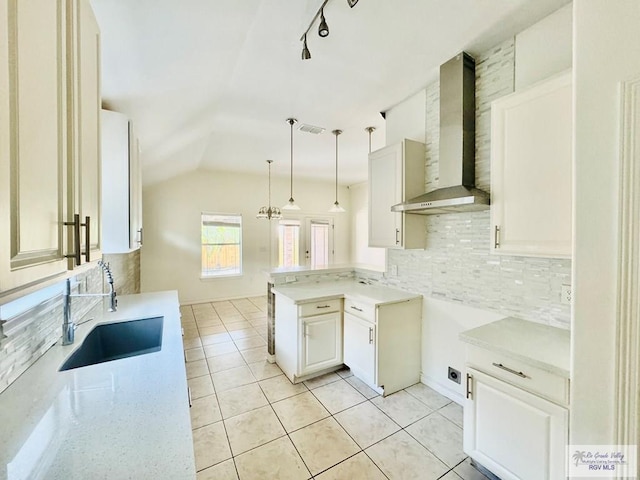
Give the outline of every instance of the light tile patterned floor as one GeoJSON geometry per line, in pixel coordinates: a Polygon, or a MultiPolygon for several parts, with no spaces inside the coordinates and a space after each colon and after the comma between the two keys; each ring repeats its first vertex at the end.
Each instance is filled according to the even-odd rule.
{"type": "Polygon", "coordinates": [[[462,451],[462,408],[423,384],[417,384],[383,399],[346,369],[294,385],[285,377],[277,366],[266,361],[266,296],[181,306],[187,376],[192,395],[191,415],[198,480],[238,480],[357,479],[486,480],[472,465],[462,451]]]}

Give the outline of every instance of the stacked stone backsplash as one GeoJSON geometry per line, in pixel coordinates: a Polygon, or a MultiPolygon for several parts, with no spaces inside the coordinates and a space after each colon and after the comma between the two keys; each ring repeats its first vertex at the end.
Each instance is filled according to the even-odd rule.
{"type": "MultiPolygon", "coordinates": [[[[59,283],[59,288],[48,287],[57,291],[49,297],[43,300],[37,305],[8,318],[2,316],[3,309],[0,309],[0,393],[4,390],[52,346],[61,339],[63,316],[63,282],[59,283]]],[[[71,279],[73,291],[90,292],[102,292],[104,287],[102,269],[98,266],[71,279]]],[[[72,301],[72,320],[76,322],[88,315],[93,308],[102,303],[100,297],[74,297],[72,301]]]]}
{"type": "Polygon", "coordinates": [[[127,253],[111,254],[103,254],[103,261],[109,264],[115,281],[114,283],[116,290],[119,295],[132,294],[140,293],[140,248],[127,253]]]}
{"type": "MultiPolygon", "coordinates": [[[[426,217],[427,246],[425,250],[388,250],[388,265],[397,265],[399,275],[370,278],[379,283],[404,289],[428,296],[568,329],[570,325],[570,307],[560,302],[562,284],[571,284],[571,260],[498,255],[490,254],[490,211],[446,214],[426,217]]],[[[514,91],[515,57],[514,39],[510,39],[476,57],[476,186],[490,193],[491,102],[514,91]]],[[[438,185],[439,135],[439,82],[426,87],[426,154],[425,191],[433,191],[438,185]]]]}

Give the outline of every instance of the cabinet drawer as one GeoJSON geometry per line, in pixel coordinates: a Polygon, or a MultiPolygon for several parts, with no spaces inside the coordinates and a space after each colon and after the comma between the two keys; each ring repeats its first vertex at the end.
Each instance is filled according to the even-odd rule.
{"type": "Polygon", "coordinates": [[[565,405],[569,405],[569,380],[562,377],[503,355],[469,345],[467,352],[467,364],[494,377],[502,379],[510,384],[515,385],[558,403],[565,405]]]}
{"type": "Polygon", "coordinates": [[[338,298],[325,301],[306,303],[299,305],[300,312],[300,316],[303,317],[311,316],[340,311],[342,308],[342,299],[338,298]]]}
{"type": "Polygon", "coordinates": [[[344,310],[349,313],[365,320],[375,323],[376,319],[375,310],[376,309],[375,305],[357,301],[347,298],[346,297],[344,305],[344,310]]]}

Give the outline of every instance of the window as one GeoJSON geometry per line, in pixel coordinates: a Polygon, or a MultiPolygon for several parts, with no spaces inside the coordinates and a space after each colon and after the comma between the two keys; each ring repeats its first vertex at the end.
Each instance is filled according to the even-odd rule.
{"type": "Polygon", "coordinates": [[[201,218],[201,242],[202,246],[201,269],[202,278],[207,278],[242,274],[242,219],[240,215],[226,214],[216,214],[202,213],[201,218]]]}
{"type": "Polygon", "coordinates": [[[294,267],[300,265],[299,259],[300,227],[300,222],[295,220],[280,220],[278,227],[278,247],[279,257],[278,266],[281,267],[294,267]]]}
{"type": "Polygon", "coordinates": [[[325,267],[329,265],[329,238],[330,225],[329,220],[322,220],[312,219],[309,224],[310,238],[310,244],[308,253],[310,262],[312,268],[325,267]]]}

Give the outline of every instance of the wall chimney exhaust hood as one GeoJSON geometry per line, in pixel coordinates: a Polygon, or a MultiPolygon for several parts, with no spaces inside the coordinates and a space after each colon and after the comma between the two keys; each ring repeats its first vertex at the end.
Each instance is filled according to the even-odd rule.
{"type": "Polygon", "coordinates": [[[391,207],[391,211],[427,215],[466,211],[488,210],[490,201],[488,193],[475,188],[475,60],[464,51],[440,67],[440,121],[439,188],[435,190],[391,207]]]}

